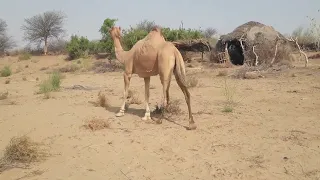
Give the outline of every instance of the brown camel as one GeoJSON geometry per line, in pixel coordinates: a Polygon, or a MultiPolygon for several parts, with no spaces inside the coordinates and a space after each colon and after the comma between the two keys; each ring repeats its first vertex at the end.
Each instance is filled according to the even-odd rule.
{"type": "Polygon", "coordinates": [[[128,51],[124,51],[120,42],[121,36],[121,27],[112,27],[109,32],[114,42],[115,52],[117,60],[124,65],[124,71],[123,75],[124,79],[124,91],[123,95],[124,101],[119,112],[115,115],[119,117],[124,115],[126,102],[130,80],[133,74],[137,74],[140,78],[144,78],[145,86],[145,103],[146,109],[145,114],[142,120],[146,120],[151,119],[150,115],[149,100],[149,95],[150,77],[155,76],[159,74],[163,89],[163,97],[162,101],[163,107],[167,106],[169,102],[169,90],[172,73],[175,75],[176,80],[184,95],[188,107],[189,117],[189,125],[188,130],[193,130],[197,128],[193,119],[190,102],[190,94],[187,88],[185,78],[186,79],[184,62],[179,50],[170,42],[166,42],[159,27],[154,27],[145,38],[140,40],[128,51]]]}

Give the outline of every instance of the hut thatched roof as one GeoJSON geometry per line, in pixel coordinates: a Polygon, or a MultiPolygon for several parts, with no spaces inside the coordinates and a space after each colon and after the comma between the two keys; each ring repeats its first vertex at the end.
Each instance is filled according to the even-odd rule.
{"type": "Polygon", "coordinates": [[[252,21],[243,24],[234,29],[233,31],[225,35],[222,35],[218,41],[215,49],[219,52],[225,51],[226,44],[230,56],[230,60],[234,63],[238,63],[241,64],[242,62],[251,63],[255,63],[255,61],[259,61],[259,63],[265,63],[270,61],[274,62],[279,61],[283,59],[287,59],[289,54],[292,50],[290,43],[282,34],[275,30],[272,26],[268,26],[264,24],[258,22],[252,21]],[[275,51],[277,51],[275,58],[275,51]]]}
{"type": "Polygon", "coordinates": [[[242,39],[247,41],[247,45],[249,43],[253,45],[256,44],[260,44],[261,41],[265,41],[274,42],[279,38],[283,40],[285,40],[285,38],[282,34],[275,30],[272,26],[268,26],[264,24],[254,21],[250,21],[248,22],[243,24],[234,29],[232,32],[225,35],[222,35],[220,38],[223,44],[228,41],[237,40],[242,39]],[[263,37],[263,39],[260,38],[261,34],[263,37]]]}

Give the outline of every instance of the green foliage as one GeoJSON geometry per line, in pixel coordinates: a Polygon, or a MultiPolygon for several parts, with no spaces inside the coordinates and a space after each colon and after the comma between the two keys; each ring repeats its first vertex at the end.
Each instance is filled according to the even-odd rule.
{"type": "Polygon", "coordinates": [[[115,19],[112,19],[106,18],[103,23],[100,29],[99,30],[100,34],[101,32],[102,38],[103,39],[111,39],[109,32],[110,28],[116,25],[114,24],[119,20],[115,19]]]}
{"type": "Polygon", "coordinates": [[[148,33],[146,30],[142,29],[140,29],[136,28],[136,29],[131,27],[130,29],[126,30],[123,31],[123,36],[122,41],[124,48],[124,49],[128,50],[132,48],[134,44],[145,37],[148,33]]]}
{"type": "Polygon", "coordinates": [[[106,18],[103,23],[99,30],[100,34],[101,32],[102,37],[101,41],[95,45],[94,46],[94,51],[105,52],[110,52],[114,58],[115,55],[114,54],[113,41],[109,33],[109,31],[111,28],[111,27],[115,26],[115,23],[119,20],[115,19],[106,18]]]}
{"type": "Polygon", "coordinates": [[[19,55],[18,59],[20,60],[18,61],[27,60],[31,59],[32,54],[31,56],[31,54],[27,52],[23,52],[23,53],[19,55]]]}
{"type": "MultiPolygon", "coordinates": [[[[134,28],[132,27],[129,28],[131,29],[123,30],[123,35],[122,42],[124,46],[125,49],[129,49],[132,48],[135,43],[140,40],[144,38],[152,29],[156,24],[152,21],[150,21],[144,20],[136,25],[134,28]]],[[[177,29],[172,29],[164,27],[163,29],[162,27],[162,32],[165,39],[168,41],[185,40],[202,38],[204,37],[202,32],[200,30],[188,29],[181,29],[183,28],[177,29]]]]}
{"type": "Polygon", "coordinates": [[[58,72],[53,72],[49,77],[47,80],[43,81],[40,85],[39,93],[42,94],[44,93],[45,94],[50,92],[59,90],[60,89],[61,79],[62,77],[60,73],[58,72]]]}
{"type": "Polygon", "coordinates": [[[162,31],[165,38],[168,42],[169,41],[186,40],[195,39],[203,38],[204,37],[201,31],[200,30],[188,29],[177,29],[163,28],[162,31]]]}
{"type": "Polygon", "coordinates": [[[7,77],[11,75],[12,73],[12,72],[9,66],[5,66],[0,72],[1,77],[7,77]]]}
{"type": "Polygon", "coordinates": [[[80,58],[85,57],[88,55],[89,47],[90,42],[89,41],[86,37],[80,36],[82,37],[78,37],[77,35],[72,35],[71,37],[71,41],[67,43],[67,45],[66,47],[69,54],[69,57],[72,59],[76,59],[80,58]]]}
{"type": "MultiPolygon", "coordinates": [[[[106,18],[103,23],[99,30],[103,38],[99,41],[90,41],[84,37],[72,36],[70,41],[67,45],[67,50],[71,59],[81,58],[89,54],[95,54],[101,52],[109,52],[114,58],[114,47],[113,40],[110,35],[109,31],[111,27],[115,26],[115,23],[119,20],[115,19],[106,18]]],[[[142,20],[144,21],[139,22],[135,27],[131,27],[127,29],[122,30],[122,37],[121,41],[124,49],[127,50],[131,49],[137,42],[145,37],[152,29],[156,25],[154,21],[142,20]]],[[[206,31],[202,32],[201,30],[180,28],[178,29],[172,29],[165,27],[161,29],[165,39],[168,41],[186,40],[203,38],[206,37],[210,39],[212,35],[216,33],[216,30],[212,28],[206,31]]]]}

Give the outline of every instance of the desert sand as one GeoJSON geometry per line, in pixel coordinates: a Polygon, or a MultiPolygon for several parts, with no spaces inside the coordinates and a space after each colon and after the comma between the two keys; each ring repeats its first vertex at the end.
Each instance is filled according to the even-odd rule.
{"type": "MultiPolygon", "coordinates": [[[[122,102],[123,82],[121,71],[117,72],[95,73],[91,71],[77,71],[73,73],[63,73],[64,77],[59,91],[51,93],[49,99],[45,99],[43,94],[35,94],[39,89],[38,85],[45,80],[53,69],[73,63],[65,61],[63,56],[33,56],[31,60],[19,61],[17,57],[5,57],[0,59],[0,68],[9,65],[14,72],[10,77],[0,77],[0,92],[9,92],[8,98],[0,101],[0,154],[1,156],[11,138],[16,136],[27,135],[35,141],[44,143],[51,155],[43,161],[31,164],[28,168],[13,168],[0,173],[0,180],[39,180],[80,180],[91,179],[130,180],[198,179],[202,180],[221,179],[231,180],[236,179],[254,180],[259,179],[283,179],[315,180],[320,178],[320,59],[312,59],[306,69],[303,62],[294,62],[295,68],[276,71],[258,79],[236,79],[218,75],[219,71],[226,70],[231,74],[236,68],[211,68],[196,69],[187,68],[187,75],[196,77],[199,81],[197,86],[190,88],[192,108],[197,129],[189,132],[183,126],[188,125],[187,107],[182,93],[173,77],[170,89],[171,98],[180,100],[181,113],[158,125],[149,121],[145,122],[141,120],[145,110],[145,104],[131,104],[124,117],[116,118],[115,114],[119,109],[122,102]],[[230,87],[234,87],[233,97],[235,102],[232,112],[223,112],[226,96],[224,95],[225,79],[230,87]],[[86,121],[93,119],[100,119],[110,122],[110,127],[99,130],[92,131],[83,127],[86,121]],[[107,97],[110,108],[95,107],[91,102],[96,100],[100,91],[107,97]],[[73,88],[76,84],[85,87],[81,89],[73,88]],[[7,79],[10,83],[4,84],[7,79]]],[[[150,103],[152,108],[162,101],[162,87],[158,76],[151,77],[150,103]]],[[[134,75],[129,88],[136,91],[142,103],[144,100],[144,80],[134,75]]]]}

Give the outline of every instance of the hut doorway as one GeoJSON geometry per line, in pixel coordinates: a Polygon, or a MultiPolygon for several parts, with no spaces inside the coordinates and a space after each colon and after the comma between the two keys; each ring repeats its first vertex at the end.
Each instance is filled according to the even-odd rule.
{"type": "Polygon", "coordinates": [[[233,40],[228,42],[228,55],[229,53],[231,63],[235,65],[243,65],[244,63],[244,57],[243,50],[241,46],[241,43],[237,40],[233,40]]]}

